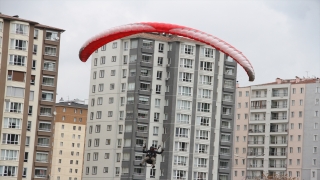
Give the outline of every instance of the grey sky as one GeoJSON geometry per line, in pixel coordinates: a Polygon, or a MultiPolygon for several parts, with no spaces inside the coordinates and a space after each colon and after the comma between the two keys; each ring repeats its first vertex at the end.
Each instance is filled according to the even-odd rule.
{"type": "Polygon", "coordinates": [[[67,30],[62,35],[58,83],[58,93],[57,100],[61,97],[72,99],[76,98],[87,99],[89,91],[90,62],[82,63],[78,57],[79,49],[87,39],[94,35],[112,27],[135,22],[151,21],[173,23],[194,28],[216,36],[231,44],[242,52],[251,62],[255,70],[256,78],[255,82],[249,82],[245,71],[238,65],[238,80],[241,86],[251,85],[274,81],[276,77],[284,78],[305,77],[308,71],[309,76],[315,75],[320,78],[320,0],[280,0],[276,1],[230,0],[220,1],[188,0],[163,0],[159,1],[151,0],[147,1],[137,0],[107,0],[103,1],[91,0],[53,0],[49,1],[43,0],[0,0],[0,12],[9,15],[18,15],[22,18],[36,21],[40,23],[67,30]]]}

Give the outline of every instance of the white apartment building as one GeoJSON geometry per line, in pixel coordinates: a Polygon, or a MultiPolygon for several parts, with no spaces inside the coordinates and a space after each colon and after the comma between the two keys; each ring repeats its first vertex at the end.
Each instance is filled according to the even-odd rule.
{"type": "Polygon", "coordinates": [[[49,179],[50,171],[51,141],[54,116],[53,112],[55,105],[56,90],[58,70],[60,38],[61,34],[64,30],[39,24],[39,23],[19,18],[18,16],[8,16],[0,13],[0,118],[0,132],[1,140],[0,149],[1,153],[0,164],[0,180],[5,176],[12,180],[16,179],[18,180],[25,179],[30,180],[35,178],[42,179],[49,179]]]}
{"type": "Polygon", "coordinates": [[[143,33],[116,40],[101,47],[92,56],[87,128],[83,176],[83,180],[108,179],[181,179],[208,180],[219,179],[224,180],[231,179],[231,168],[233,133],[233,118],[237,63],[223,53],[202,43],[185,38],[169,35],[143,33]],[[148,147],[160,145],[166,149],[163,154],[157,156],[156,168],[151,169],[150,165],[146,167],[140,167],[139,165],[143,157],[142,148],[145,143],[148,147]]]}

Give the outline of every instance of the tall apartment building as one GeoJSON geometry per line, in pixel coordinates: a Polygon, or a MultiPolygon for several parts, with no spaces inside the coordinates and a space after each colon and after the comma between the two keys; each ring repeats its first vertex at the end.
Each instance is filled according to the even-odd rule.
{"type": "Polygon", "coordinates": [[[87,117],[87,110],[88,106],[82,102],[74,100],[75,101],[61,101],[56,104],[56,113],[54,125],[54,137],[52,157],[51,162],[52,162],[51,169],[51,179],[56,180],[81,180],[82,175],[85,138],[86,127],[87,117]]]}
{"type": "Polygon", "coordinates": [[[141,33],[111,42],[98,49],[92,56],[92,61],[86,142],[83,180],[106,179],[187,179],[208,180],[219,179],[224,180],[231,179],[232,137],[233,118],[237,63],[220,51],[199,42],[176,36],[169,35],[141,33]],[[143,157],[142,148],[145,143],[148,147],[160,145],[166,149],[163,154],[157,156],[156,168],[151,169],[150,165],[146,167],[140,167],[139,165],[143,157]]]}
{"type": "Polygon", "coordinates": [[[50,172],[50,165],[49,158],[52,150],[51,141],[53,129],[55,103],[58,72],[59,54],[60,40],[61,34],[64,30],[40,24],[36,22],[22,19],[17,16],[8,16],[0,13],[0,118],[0,126],[1,142],[0,149],[1,153],[0,166],[0,176],[10,176],[10,179],[26,179],[30,180],[35,178],[44,179],[48,179],[50,172]]]}
{"type": "Polygon", "coordinates": [[[320,146],[319,142],[320,102],[320,82],[319,78],[303,78],[296,77],[296,79],[285,80],[277,78],[275,82],[254,86],[237,88],[234,134],[233,180],[252,179],[260,179],[263,175],[268,176],[272,176],[276,175],[294,177],[298,180],[316,180],[320,178],[320,155],[319,150],[320,146]]]}

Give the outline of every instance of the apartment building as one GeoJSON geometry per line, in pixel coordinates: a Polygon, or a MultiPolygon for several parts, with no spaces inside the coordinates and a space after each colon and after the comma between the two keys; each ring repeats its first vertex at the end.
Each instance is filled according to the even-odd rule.
{"type": "Polygon", "coordinates": [[[101,47],[92,55],[92,60],[86,141],[83,180],[106,179],[187,179],[208,180],[219,179],[224,180],[231,179],[232,137],[233,117],[237,66],[236,62],[218,50],[199,42],[177,36],[152,33],[143,33],[116,40],[101,47]],[[157,147],[160,145],[166,149],[163,154],[157,156],[157,162],[154,170],[150,166],[142,167],[138,166],[143,158],[142,148],[144,144],[157,147]]]}
{"type": "Polygon", "coordinates": [[[50,163],[48,157],[50,157],[52,149],[51,143],[53,128],[55,103],[58,72],[59,52],[61,34],[64,30],[57,28],[43,25],[33,21],[22,19],[17,16],[11,16],[0,14],[0,110],[0,126],[1,142],[0,149],[1,153],[0,166],[0,176],[10,176],[10,179],[32,179],[36,178],[43,179],[48,179],[50,172],[50,163]],[[47,154],[47,156],[42,155],[47,154]]]}
{"type": "Polygon", "coordinates": [[[319,78],[301,78],[297,77],[294,79],[285,80],[277,78],[275,82],[259,85],[247,87],[238,87],[236,91],[236,102],[234,134],[234,139],[233,170],[233,180],[252,179],[260,179],[264,176],[283,176],[294,177],[298,180],[315,180],[320,178],[319,172],[320,154],[318,148],[320,148],[319,140],[320,102],[320,82],[319,78]]]}
{"type": "Polygon", "coordinates": [[[82,175],[85,138],[85,133],[87,118],[87,110],[88,106],[79,100],[67,101],[62,101],[56,104],[56,113],[54,127],[54,137],[52,157],[51,162],[52,162],[51,169],[51,179],[56,180],[81,180],[82,175]]]}

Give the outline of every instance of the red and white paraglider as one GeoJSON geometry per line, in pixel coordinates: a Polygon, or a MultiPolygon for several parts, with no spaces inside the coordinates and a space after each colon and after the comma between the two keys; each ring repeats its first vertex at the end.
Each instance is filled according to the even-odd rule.
{"type": "Polygon", "coordinates": [[[249,77],[249,81],[254,81],[255,77],[254,70],[249,60],[238,50],[229,44],[222,40],[209,34],[200,31],[195,29],[178,25],[164,23],[148,22],[144,22],[140,23],[134,23],[112,28],[88,40],[81,48],[79,53],[79,57],[82,62],[86,62],[87,60],[93,52],[102,46],[110,42],[121,38],[140,33],[152,33],[150,32],[166,33],[186,37],[206,44],[211,46],[216,49],[226,54],[235,60],[239,64],[242,66],[247,73],[249,77]]]}

